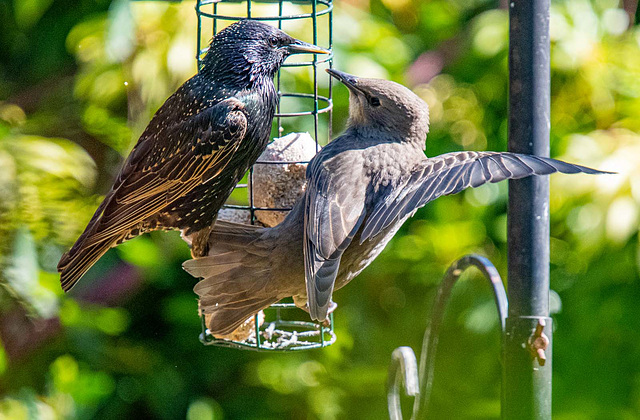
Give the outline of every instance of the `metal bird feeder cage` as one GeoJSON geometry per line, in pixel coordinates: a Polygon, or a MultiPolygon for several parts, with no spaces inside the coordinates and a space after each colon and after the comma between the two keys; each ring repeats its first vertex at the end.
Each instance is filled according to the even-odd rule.
{"type": "MultiPolygon", "coordinates": [[[[271,138],[279,137],[296,129],[309,131],[316,145],[315,152],[331,139],[332,81],[324,69],[332,67],[333,57],[332,48],[333,0],[253,0],[239,1],[217,0],[198,0],[195,7],[197,16],[197,53],[198,69],[206,52],[209,39],[225,27],[241,19],[255,19],[275,26],[300,39],[328,49],[331,53],[325,56],[307,55],[288,58],[274,79],[280,100],[276,112],[271,138]],[[299,81],[308,76],[307,88],[300,88],[306,84],[299,81]]],[[[202,324],[201,342],[206,345],[261,351],[291,351],[325,347],[335,342],[336,337],[333,331],[333,314],[328,325],[309,321],[309,315],[298,308],[291,302],[281,302],[271,306],[247,321],[250,332],[242,339],[214,337],[207,328],[204,313],[200,313],[202,324]]],[[[258,160],[241,183],[237,185],[232,198],[244,190],[247,196],[247,204],[228,203],[223,208],[246,212],[250,223],[256,223],[256,212],[289,212],[291,207],[268,207],[256,205],[253,178],[257,165],[306,165],[308,161],[285,161],[279,162],[258,160]]]]}

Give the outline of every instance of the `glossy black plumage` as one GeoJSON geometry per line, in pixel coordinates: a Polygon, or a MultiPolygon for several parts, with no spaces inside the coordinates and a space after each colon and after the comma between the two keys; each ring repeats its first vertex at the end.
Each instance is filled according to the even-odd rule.
{"type": "Polygon", "coordinates": [[[209,328],[213,334],[228,335],[248,317],[282,298],[293,296],[296,303],[309,311],[312,319],[322,321],[331,309],[333,291],[346,285],[375,259],[405,221],[421,206],[444,195],[455,194],[467,188],[504,180],[557,172],[598,174],[603,172],[585,167],[543,157],[495,152],[457,152],[429,158],[424,152],[429,120],[427,104],[407,88],[392,82],[374,79],[363,79],[331,70],[350,90],[350,115],[347,129],[318,153],[311,161],[307,170],[307,189],[283,222],[272,228],[259,228],[226,222],[217,223],[210,235],[210,256],[187,261],[182,265],[192,275],[204,278],[193,288],[200,298],[200,307],[209,317],[209,328]]]}
{"type": "Polygon", "coordinates": [[[59,264],[62,288],[66,291],[110,248],[126,240],[148,231],[167,229],[179,229],[192,238],[192,255],[206,255],[208,234],[219,209],[243,175],[266,147],[278,99],[272,78],[288,55],[300,52],[325,52],[320,49],[297,40],[271,26],[254,21],[244,20],[228,27],[213,38],[200,72],[182,85],[158,110],[126,160],[114,184],[83,233],[68,253],[64,255],[59,264]]]}

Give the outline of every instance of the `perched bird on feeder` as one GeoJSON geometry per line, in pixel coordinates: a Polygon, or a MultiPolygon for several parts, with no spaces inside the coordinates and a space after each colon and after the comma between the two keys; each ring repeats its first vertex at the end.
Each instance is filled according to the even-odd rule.
{"type": "Polygon", "coordinates": [[[293,296],[298,306],[305,305],[313,320],[324,321],[333,305],[332,290],[343,287],[373,261],[405,221],[419,208],[441,196],[452,194],[487,183],[557,172],[599,174],[597,170],[544,157],[496,152],[456,152],[430,158],[424,153],[429,121],[427,104],[407,88],[390,81],[360,78],[334,70],[328,71],[345,85],[350,91],[349,118],[345,132],[326,146],[310,163],[306,173],[307,189],[283,222],[272,228],[261,228],[231,223],[217,223],[210,236],[210,256],[187,261],[182,265],[192,276],[205,278],[194,287],[204,312],[211,315],[209,328],[214,335],[228,333],[249,316],[285,297],[293,296]]]}
{"type": "Polygon", "coordinates": [[[183,84],[158,110],[126,160],[112,188],[71,250],[63,256],[58,265],[63,290],[68,291],[87,270],[111,247],[146,232],[157,230],[180,229],[185,236],[191,236],[193,257],[206,255],[210,229],[220,208],[238,182],[267,145],[278,98],[272,79],[288,55],[299,53],[328,53],[324,49],[302,42],[271,26],[251,20],[242,20],[224,29],[213,38],[199,73],[183,84]]]}

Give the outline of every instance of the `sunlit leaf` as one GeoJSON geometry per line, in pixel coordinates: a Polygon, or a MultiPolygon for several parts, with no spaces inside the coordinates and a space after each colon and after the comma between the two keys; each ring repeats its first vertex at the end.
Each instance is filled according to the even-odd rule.
{"type": "Polygon", "coordinates": [[[135,21],[132,14],[129,0],[113,0],[111,4],[109,12],[109,27],[106,36],[106,51],[108,56],[116,61],[122,62],[131,55],[135,47],[135,21]]]}

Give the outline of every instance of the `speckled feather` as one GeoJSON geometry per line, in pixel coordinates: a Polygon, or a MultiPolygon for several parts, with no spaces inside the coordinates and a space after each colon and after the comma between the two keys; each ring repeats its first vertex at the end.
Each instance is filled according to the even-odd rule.
{"type": "Polygon", "coordinates": [[[62,287],[66,292],[111,247],[145,232],[156,230],[181,229],[187,235],[196,234],[192,251],[196,255],[205,253],[209,230],[220,208],[249,167],[266,147],[278,98],[273,82],[273,76],[288,54],[269,45],[275,38],[279,44],[286,45],[296,40],[279,30],[261,23],[245,20],[237,23],[220,32],[213,40],[200,72],[182,85],[158,110],[126,160],[114,184],[83,233],[68,253],[64,255],[59,264],[62,287]],[[202,232],[205,236],[199,240],[197,235],[202,232]]]}
{"type": "Polygon", "coordinates": [[[231,333],[244,319],[285,297],[292,296],[297,303],[306,302],[312,319],[324,320],[331,305],[332,292],[346,285],[375,259],[406,220],[419,208],[443,195],[455,194],[467,188],[500,181],[557,172],[598,174],[603,172],[581,166],[541,157],[497,152],[454,152],[431,158],[424,155],[425,138],[428,130],[428,113],[426,104],[408,89],[392,82],[370,79],[358,79],[363,92],[351,92],[349,128],[327,146],[310,162],[307,172],[307,190],[281,224],[272,228],[254,228],[232,223],[218,223],[212,231],[210,256],[187,261],[183,266],[192,275],[203,278],[194,289],[201,299],[201,308],[211,315],[210,328],[214,334],[231,333]],[[381,105],[373,109],[364,94],[378,97],[381,105]]]}

